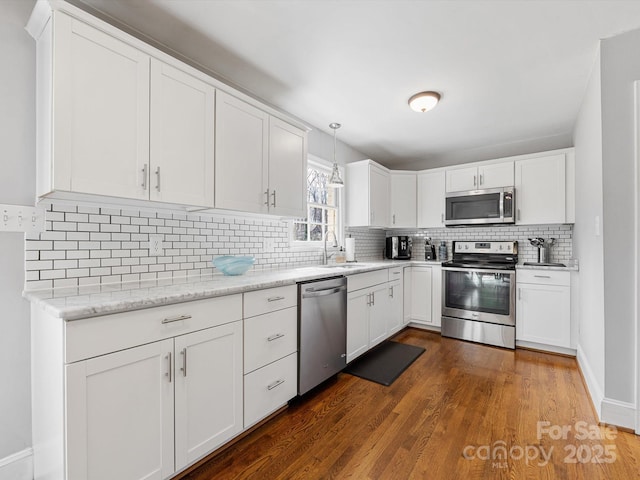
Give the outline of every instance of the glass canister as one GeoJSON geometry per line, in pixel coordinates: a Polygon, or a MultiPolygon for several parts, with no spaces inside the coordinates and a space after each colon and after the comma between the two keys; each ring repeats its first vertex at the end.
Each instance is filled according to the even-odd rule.
{"type": "Polygon", "coordinates": [[[439,248],[439,260],[444,261],[448,260],[447,246],[446,241],[441,241],[439,248]]]}

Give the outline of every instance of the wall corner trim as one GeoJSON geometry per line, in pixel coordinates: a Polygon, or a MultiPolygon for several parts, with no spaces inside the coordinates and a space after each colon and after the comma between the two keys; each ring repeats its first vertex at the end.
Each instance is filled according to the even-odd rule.
{"type": "Polygon", "coordinates": [[[588,360],[583,350],[579,344],[577,347],[577,355],[576,355],[578,366],[586,385],[587,391],[591,399],[591,401],[595,409],[599,421],[602,420],[602,405],[604,398],[602,386],[600,386],[595,376],[588,360]]]}
{"type": "Polygon", "coordinates": [[[601,413],[602,411],[601,420],[602,422],[620,427],[627,428],[635,432],[636,426],[636,409],[634,404],[613,399],[605,398],[602,400],[601,413]]]}
{"type": "Polygon", "coordinates": [[[0,480],[33,480],[34,476],[33,471],[33,448],[28,448],[21,451],[1,459],[0,460],[0,480]]]}

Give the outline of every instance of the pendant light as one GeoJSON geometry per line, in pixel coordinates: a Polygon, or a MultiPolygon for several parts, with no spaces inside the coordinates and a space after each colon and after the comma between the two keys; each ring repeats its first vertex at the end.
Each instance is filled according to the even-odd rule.
{"type": "Polygon", "coordinates": [[[336,130],[340,128],[342,124],[336,123],[332,123],[328,126],[333,129],[334,142],[333,157],[333,167],[331,175],[327,185],[330,187],[339,188],[344,187],[344,183],[340,175],[337,162],[336,161],[336,130]]]}

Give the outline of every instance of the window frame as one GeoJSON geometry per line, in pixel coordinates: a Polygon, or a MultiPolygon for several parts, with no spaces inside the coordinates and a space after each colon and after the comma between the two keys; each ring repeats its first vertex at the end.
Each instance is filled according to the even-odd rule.
{"type": "MultiPolygon", "coordinates": [[[[335,208],[337,212],[336,233],[336,241],[339,246],[344,246],[344,216],[345,212],[344,205],[344,188],[336,188],[336,197],[337,205],[335,208]]],[[[302,222],[297,222],[298,218],[290,220],[290,247],[293,249],[324,249],[324,240],[296,240],[294,224],[302,222]]],[[[333,163],[311,154],[307,155],[307,168],[318,168],[325,171],[330,175],[332,170],[333,163]]],[[[333,239],[331,235],[327,241],[327,249],[332,251],[336,249],[332,247],[333,239]]],[[[309,211],[310,205],[308,201],[306,203],[307,212],[306,221],[308,227],[309,225],[309,211]]],[[[344,168],[339,166],[340,175],[344,180],[344,168]]],[[[305,189],[305,198],[308,198],[308,193],[305,189]]]]}

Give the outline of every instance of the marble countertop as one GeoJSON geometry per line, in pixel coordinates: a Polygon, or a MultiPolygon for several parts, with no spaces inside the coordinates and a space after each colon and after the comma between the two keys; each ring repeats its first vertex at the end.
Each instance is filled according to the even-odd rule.
{"type": "Polygon", "coordinates": [[[559,266],[537,265],[527,265],[519,264],[515,266],[517,270],[523,269],[540,270],[568,271],[577,271],[579,270],[577,266],[559,266]]]}
{"type": "MultiPolygon", "coordinates": [[[[68,321],[165,305],[240,293],[267,288],[290,285],[300,282],[335,276],[343,276],[399,266],[440,265],[441,261],[399,260],[387,260],[346,264],[336,264],[328,266],[307,266],[295,268],[253,271],[241,276],[226,276],[219,274],[205,276],[172,278],[172,279],[83,286],[77,287],[27,291],[23,292],[24,297],[53,316],[68,321]]],[[[528,269],[577,271],[577,267],[524,266],[518,264],[517,269],[528,269]]]]}
{"type": "Polygon", "coordinates": [[[225,276],[221,274],[160,280],[94,285],[77,287],[27,291],[23,292],[24,297],[53,316],[68,321],[165,305],[240,293],[255,290],[295,284],[299,282],[335,276],[343,276],[392,267],[398,265],[424,264],[428,263],[439,264],[439,262],[397,261],[379,261],[325,266],[310,266],[286,269],[255,271],[239,276],[225,276]]]}

